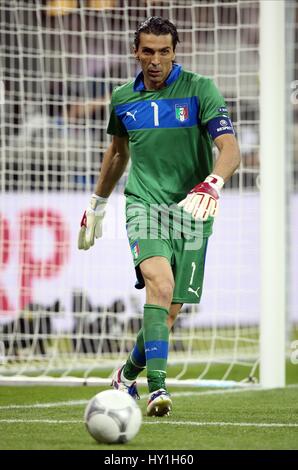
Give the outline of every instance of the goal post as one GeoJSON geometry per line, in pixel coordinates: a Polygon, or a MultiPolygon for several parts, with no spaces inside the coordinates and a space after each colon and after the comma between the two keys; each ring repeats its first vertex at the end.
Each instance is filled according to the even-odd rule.
{"type": "Polygon", "coordinates": [[[260,139],[261,219],[260,233],[261,241],[261,299],[260,374],[261,386],[271,388],[285,386],[286,321],[286,234],[287,230],[286,211],[287,189],[286,185],[287,165],[287,157],[285,141],[286,133],[286,89],[285,82],[286,74],[285,39],[286,35],[285,22],[285,0],[267,0],[260,3],[260,139]]]}
{"type": "Polygon", "coordinates": [[[176,24],[181,41],[177,46],[177,61],[187,69],[213,78],[225,98],[234,123],[242,154],[241,166],[224,188],[214,232],[209,242],[202,300],[199,306],[184,305],[171,334],[169,361],[169,383],[178,386],[201,386],[228,387],[252,385],[256,377],[264,387],[284,386],[286,308],[285,261],[285,225],[284,99],[284,2],[280,0],[117,0],[95,1],[2,0],[0,10],[0,138],[1,145],[0,212],[0,383],[109,384],[112,370],[125,360],[142,322],[144,293],[134,289],[135,273],[126,237],[123,190],[127,176],[126,172],[109,199],[103,238],[85,253],[77,250],[77,238],[81,217],[93,190],[104,152],[110,141],[106,131],[112,89],[134,78],[138,68],[132,52],[134,32],[138,24],[148,16],[166,16],[176,24]]]}

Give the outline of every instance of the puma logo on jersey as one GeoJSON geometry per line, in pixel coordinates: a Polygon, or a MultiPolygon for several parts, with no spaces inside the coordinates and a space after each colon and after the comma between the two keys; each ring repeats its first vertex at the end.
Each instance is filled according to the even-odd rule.
{"type": "Polygon", "coordinates": [[[188,291],[194,293],[199,299],[199,295],[198,292],[200,288],[199,286],[196,290],[195,290],[190,287],[189,286],[188,291]]]}
{"type": "Polygon", "coordinates": [[[133,112],[135,113],[130,112],[126,112],[126,116],[128,116],[132,117],[134,121],[136,121],[135,114],[137,113],[137,109],[136,111],[133,112]]]}

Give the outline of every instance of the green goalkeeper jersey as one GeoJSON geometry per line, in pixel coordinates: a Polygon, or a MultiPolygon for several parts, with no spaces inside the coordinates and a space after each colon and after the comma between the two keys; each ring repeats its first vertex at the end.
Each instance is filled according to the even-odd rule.
{"type": "MultiPolygon", "coordinates": [[[[125,191],[128,202],[136,200],[149,204],[164,204],[169,205],[180,202],[193,187],[204,180],[212,171],[213,164],[212,149],[212,140],[220,135],[235,132],[227,112],[225,101],[211,79],[192,72],[183,70],[180,64],[174,64],[163,88],[158,90],[145,90],[142,71],[134,80],[115,89],[112,94],[111,113],[107,133],[118,136],[128,136],[131,161],[131,165],[125,191]]],[[[204,236],[209,236],[213,224],[209,219],[204,225],[204,236]]]]}

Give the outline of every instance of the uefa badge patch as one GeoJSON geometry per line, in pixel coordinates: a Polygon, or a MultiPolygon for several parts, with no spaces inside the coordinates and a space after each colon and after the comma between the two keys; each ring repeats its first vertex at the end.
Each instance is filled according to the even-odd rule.
{"type": "Polygon", "coordinates": [[[136,241],[132,244],[131,245],[131,249],[134,259],[137,259],[140,253],[139,243],[140,242],[136,241]]]}
{"type": "Polygon", "coordinates": [[[175,111],[176,119],[181,122],[183,122],[187,120],[189,116],[188,106],[185,104],[179,105],[181,104],[176,104],[175,107],[175,111]]]}

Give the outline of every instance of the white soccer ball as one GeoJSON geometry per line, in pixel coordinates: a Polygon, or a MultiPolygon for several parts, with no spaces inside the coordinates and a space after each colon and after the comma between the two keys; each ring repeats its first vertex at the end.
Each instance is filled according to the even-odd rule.
{"type": "Polygon", "coordinates": [[[93,438],[100,443],[124,443],[130,441],[138,432],[140,428],[142,420],[141,410],[133,398],[129,394],[122,391],[114,390],[106,390],[95,395],[89,402],[85,410],[84,419],[87,429],[93,438]]]}

